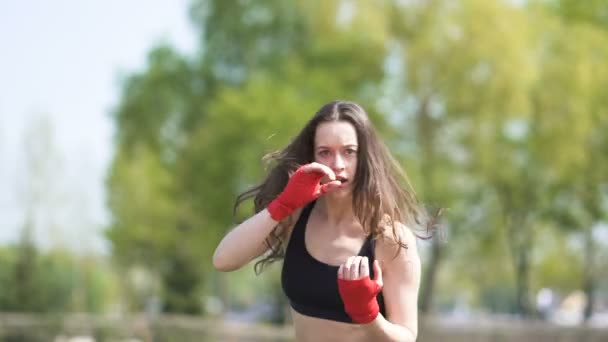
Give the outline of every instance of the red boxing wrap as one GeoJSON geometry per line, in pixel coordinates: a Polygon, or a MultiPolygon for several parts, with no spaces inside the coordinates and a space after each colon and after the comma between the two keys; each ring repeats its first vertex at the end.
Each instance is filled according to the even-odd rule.
{"type": "Polygon", "coordinates": [[[294,174],[290,178],[288,183],[282,193],[266,207],[272,219],[276,221],[281,221],[297,209],[305,205],[325,193],[327,189],[327,184],[321,185],[320,182],[325,175],[325,173],[317,171],[304,171],[305,165],[298,168],[294,174]]]}
{"type": "Polygon", "coordinates": [[[376,297],[382,287],[377,284],[377,283],[368,276],[357,280],[338,279],[338,284],[339,292],[344,303],[345,310],[355,323],[364,324],[372,322],[377,316],[379,312],[379,306],[376,297]]]}

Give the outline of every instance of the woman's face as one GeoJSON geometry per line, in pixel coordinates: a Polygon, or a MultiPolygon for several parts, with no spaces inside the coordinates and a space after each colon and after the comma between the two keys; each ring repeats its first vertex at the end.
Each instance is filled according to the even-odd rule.
{"type": "Polygon", "coordinates": [[[315,136],[314,157],[315,162],[323,164],[332,169],[336,176],[336,179],[340,180],[344,183],[333,192],[339,193],[351,191],[356,176],[358,143],[356,131],[351,123],[344,121],[333,121],[329,122],[324,122],[318,125],[315,136]]]}

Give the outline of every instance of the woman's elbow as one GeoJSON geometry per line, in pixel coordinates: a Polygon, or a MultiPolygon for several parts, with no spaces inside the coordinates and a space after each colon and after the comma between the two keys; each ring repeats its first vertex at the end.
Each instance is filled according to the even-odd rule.
{"type": "Polygon", "coordinates": [[[212,260],[213,266],[217,271],[224,272],[229,272],[237,270],[239,268],[238,265],[234,265],[234,263],[231,263],[229,258],[225,256],[221,255],[217,249],[213,256],[212,260]]]}

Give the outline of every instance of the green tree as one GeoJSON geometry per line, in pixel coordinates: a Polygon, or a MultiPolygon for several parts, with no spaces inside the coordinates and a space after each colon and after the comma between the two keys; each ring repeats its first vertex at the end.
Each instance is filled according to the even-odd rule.
{"type": "Polygon", "coordinates": [[[544,0],[540,3],[569,21],[575,24],[591,24],[603,29],[608,29],[608,3],[604,0],[590,0],[582,2],[583,1],[569,0],[544,0]]]}
{"type": "MultiPolygon", "coordinates": [[[[131,75],[125,82],[123,97],[115,113],[118,130],[117,153],[108,182],[110,206],[114,221],[108,232],[116,259],[127,268],[131,265],[144,265],[161,278],[166,310],[184,312],[183,303],[197,303],[196,297],[209,283],[211,253],[222,235],[235,223],[231,210],[236,194],[259,180],[263,170],[260,159],[264,154],[283,145],[322,104],[337,98],[354,98],[373,109],[379,83],[383,76],[384,26],[376,26],[382,17],[374,14],[381,10],[362,2],[348,20],[337,20],[339,2],[258,2],[228,3],[220,1],[196,1],[192,8],[192,16],[201,29],[201,53],[189,59],[178,55],[169,47],[158,47],[150,53],[148,68],[143,73],[131,75]],[[363,15],[372,14],[373,21],[363,21],[363,15]],[[316,5],[324,8],[323,15],[318,15],[316,5]],[[174,273],[165,271],[180,271],[180,281],[174,273]]],[[[372,110],[372,115],[382,124],[380,117],[372,110]]]]}
{"type": "Polygon", "coordinates": [[[32,228],[31,223],[27,222],[24,226],[18,250],[17,257],[13,270],[12,286],[8,288],[13,289],[13,300],[9,308],[16,311],[22,311],[29,312],[38,310],[39,298],[36,298],[39,293],[37,289],[39,282],[37,278],[38,274],[38,252],[32,237],[32,228]]]}
{"type": "MultiPolygon", "coordinates": [[[[116,154],[108,180],[109,204],[114,219],[108,232],[114,256],[127,275],[143,267],[153,279],[133,305],[141,309],[149,295],[161,295],[167,311],[196,312],[202,291],[224,292],[224,299],[241,287],[229,283],[241,276],[210,273],[211,253],[224,232],[236,223],[231,210],[235,195],[258,182],[264,173],[261,156],[286,144],[320,105],[336,98],[355,99],[369,109],[374,120],[403,163],[424,202],[448,208],[445,223],[450,235],[450,244],[432,243],[423,281],[421,310],[431,311],[435,288],[440,285],[439,306],[448,305],[450,294],[459,295],[453,284],[461,286],[472,303],[498,310],[531,314],[530,292],[552,280],[561,290],[573,286],[560,269],[552,270],[555,250],[568,242],[556,238],[549,246],[539,244],[539,239],[558,226],[572,236],[584,234],[589,256],[579,260],[592,268],[579,267],[589,290],[598,282],[591,276],[599,252],[593,242],[591,228],[605,213],[600,204],[605,196],[605,168],[601,156],[606,153],[606,100],[601,91],[606,88],[604,36],[596,20],[590,26],[545,6],[516,6],[512,2],[475,0],[410,2],[394,1],[294,1],[232,2],[194,0],[190,15],[199,30],[200,50],[193,56],[182,56],[166,45],[152,49],[146,69],[125,79],[122,98],[115,112],[117,127],[116,154]]],[[[236,222],[250,214],[250,203],[237,213],[236,222]]],[[[265,284],[279,291],[274,279],[265,284]]]]}
{"type": "MultiPolygon", "coordinates": [[[[527,51],[529,36],[527,30],[525,13],[520,9],[502,1],[470,1],[458,2],[434,1],[404,5],[396,2],[391,26],[398,41],[404,66],[404,94],[411,99],[404,104],[409,106],[408,115],[403,124],[411,126],[415,137],[412,162],[420,168],[417,175],[422,186],[422,198],[434,204],[463,211],[448,210],[450,237],[468,236],[471,231],[482,233],[470,226],[481,221],[469,218],[473,207],[484,208],[478,200],[489,195],[483,187],[498,181],[494,178],[504,169],[499,142],[502,137],[501,130],[508,122],[528,111],[527,93],[530,87],[533,67],[528,58],[527,51]],[[470,177],[481,172],[482,177],[470,177]]],[[[432,309],[436,280],[448,246],[435,239],[431,248],[430,259],[427,263],[421,295],[421,310],[426,313],[432,309]]],[[[503,176],[515,181],[512,173],[503,176]]],[[[493,225],[485,225],[486,229],[492,230],[493,225]]]]}
{"type": "Polygon", "coordinates": [[[588,25],[579,21],[573,22],[554,20],[543,25],[552,29],[543,31],[545,49],[539,54],[543,69],[538,82],[538,88],[533,97],[536,114],[547,118],[537,126],[538,144],[560,153],[557,155],[548,151],[540,157],[548,169],[547,176],[551,181],[551,209],[546,211],[546,218],[562,231],[574,236],[580,235],[584,241],[582,251],[582,282],[580,286],[588,297],[585,320],[592,315],[598,278],[600,246],[594,239],[593,228],[607,216],[602,204],[606,197],[607,165],[604,156],[608,147],[608,142],[604,133],[607,127],[606,98],[602,90],[608,83],[608,68],[605,64],[608,54],[606,32],[596,25],[588,25]]]}

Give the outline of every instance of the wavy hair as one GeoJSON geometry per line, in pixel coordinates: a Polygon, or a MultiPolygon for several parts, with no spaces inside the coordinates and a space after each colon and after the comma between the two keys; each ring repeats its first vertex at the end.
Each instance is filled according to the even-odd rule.
{"type": "MultiPolygon", "coordinates": [[[[314,141],[316,130],[319,124],[324,122],[343,121],[350,123],[355,129],[358,141],[358,159],[353,191],[353,211],[368,235],[375,239],[383,235],[386,227],[391,227],[394,239],[403,249],[407,247],[398,231],[400,222],[408,227],[420,226],[427,216],[425,211],[418,201],[414,191],[405,173],[378,137],[366,111],[359,105],[353,102],[337,100],[324,105],[308,122],[297,136],[283,149],[266,155],[263,159],[270,167],[267,177],[258,185],[240,194],[236,199],[234,207],[235,212],[240,204],[253,197],[255,214],[264,209],[285,187],[291,174],[300,166],[314,161],[314,141]]],[[[254,269],[257,275],[268,265],[283,258],[287,244],[285,237],[286,228],[292,225],[293,217],[289,216],[276,226],[266,240],[269,251],[262,259],[256,262],[254,269]]],[[[431,222],[426,227],[427,234],[435,223],[431,222]]]]}

